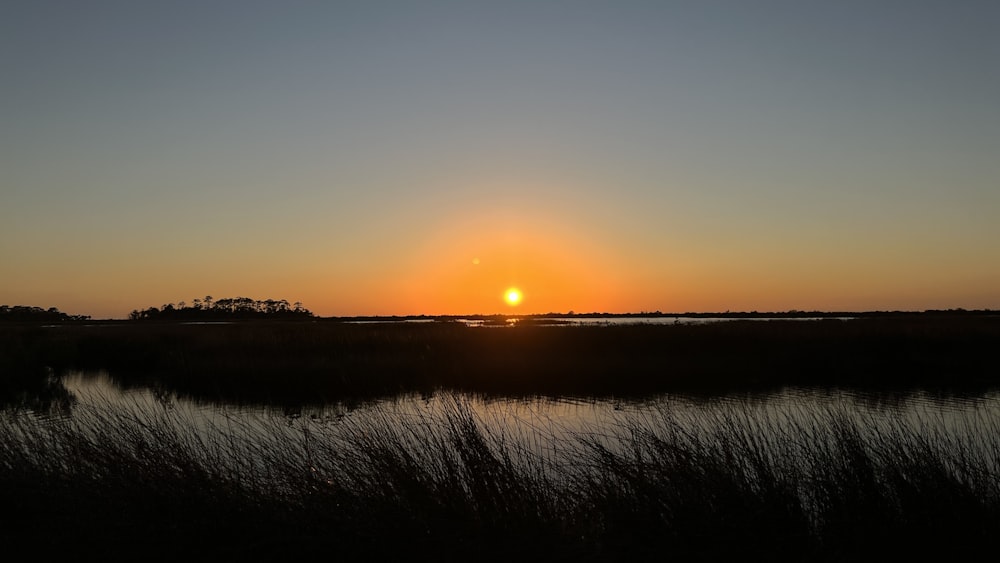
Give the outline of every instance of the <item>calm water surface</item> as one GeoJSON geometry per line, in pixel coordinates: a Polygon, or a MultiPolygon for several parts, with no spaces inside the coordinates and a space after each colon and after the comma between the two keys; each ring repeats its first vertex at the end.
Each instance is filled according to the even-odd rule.
{"type": "Polygon", "coordinates": [[[1000,433],[1000,393],[945,397],[919,393],[900,395],[790,389],[775,393],[704,398],[676,395],[661,395],[640,401],[632,400],[561,398],[498,399],[446,392],[429,395],[414,394],[363,403],[334,403],[321,406],[294,408],[199,403],[143,388],[121,389],[104,373],[78,373],[67,376],[63,382],[77,399],[68,417],[80,417],[91,411],[111,409],[141,417],[156,413],[200,435],[209,443],[237,430],[243,439],[252,439],[257,429],[266,434],[280,427],[294,432],[319,433],[355,432],[360,428],[388,426],[407,429],[441,427],[457,409],[466,409],[485,433],[535,453],[550,455],[586,440],[597,440],[614,449],[622,446],[621,439],[637,431],[660,433],[710,432],[715,428],[744,432],[752,439],[766,441],[796,429],[823,427],[839,416],[873,435],[903,431],[939,439],[943,436],[961,443],[962,447],[988,447],[1000,433]]]}
{"type": "MultiPolygon", "coordinates": [[[[839,320],[850,320],[855,317],[697,317],[675,316],[658,316],[654,317],[556,317],[535,319],[531,321],[540,324],[555,324],[565,326],[612,326],[635,325],[690,325],[749,320],[762,322],[773,321],[814,321],[826,319],[839,320]]],[[[521,322],[519,318],[513,317],[506,319],[499,324],[481,319],[457,319],[457,321],[473,327],[514,326],[521,322]]],[[[411,320],[402,322],[435,322],[432,320],[411,320]]],[[[360,321],[364,322],[380,322],[378,321],[360,321]]]]}

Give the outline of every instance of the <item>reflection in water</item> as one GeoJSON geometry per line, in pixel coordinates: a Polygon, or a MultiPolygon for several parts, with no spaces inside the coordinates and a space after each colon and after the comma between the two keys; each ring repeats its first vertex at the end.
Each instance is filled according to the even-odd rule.
{"type": "Polygon", "coordinates": [[[0,373],[3,379],[0,383],[0,411],[7,410],[26,410],[44,416],[51,416],[68,415],[73,405],[75,397],[65,386],[61,378],[56,376],[53,370],[47,368],[36,372],[18,373],[0,373]]]}
{"type": "Polygon", "coordinates": [[[691,518],[713,526],[737,513],[740,525],[761,519],[776,541],[785,541],[788,511],[821,545],[844,524],[867,530],[887,515],[902,522],[918,521],[913,537],[945,524],[964,530],[977,522],[978,498],[996,499],[1000,459],[1000,398],[996,394],[948,399],[918,395],[892,402],[849,393],[790,390],[772,394],[705,398],[665,395],[642,401],[562,399],[491,399],[451,393],[405,396],[364,404],[337,404],[301,409],[207,405],[144,389],[118,389],[105,374],[80,375],[65,381],[78,399],[70,416],[41,418],[18,411],[0,411],[0,465],[22,469],[25,475],[54,470],[62,481],[104,481],[109,474],[137,478],[142,491],[164,482],[164,495],[208,484],[208,490],[237,488],[241,498],[276,499],[297,510],[314,506],[305,518],[310,522],[338,514],[341,501],[365,521],[381,523],[385,506],[407,511],[424,505],[415,515],[422,527],[427,513],[439,518],[443,506],[449,523],[464,521],[471,514],[536,515],[541,506],[559,527],[575,521],[586,527],[573,537],[631,538],[604,524],[623,508],[642,517],[625,520],[630,529],[646,520],[655,534],[684,527],[691,518]],[[887,507],[901,506],[900,512],[874,512],[887,507]],[[875,515],[856,525],[858,516],[875,515]],[[956,509],[955,498],[967,499],[956,509]]]}
{"type": "MultiPolygon", "coordinates": [[[[851,320],[855,317],[700,317],[678,316],[658,316],[646,317],[526,317],[531,324],[540,325],[581,326],[615,326],[638,325],[693,325],[735,321],[790,321],[851,320]]],[[[454,320],[471,327],[509,327],[518,325],[522,320],[515,317],[505,317],[500,319],[460,318],[454,320]]],[[[384,321],[360,321],[364,322],[386,322],[384,321]]]]}
{"type": "MultiPolygon", "coordinates": [[[[581,447],[599,446],[619,454],[629,447],[638,433],[669,441],[722,433],[740,437],[773,452],[786,448],[790,433],[808,431],[806,438],[818,443],[838,421],[848,421],[873,441],[889,436],[923,436],[939,440],[943,438],[965,448],[990,448],[984,436],[1000,436],[1000,393],[969,396],[939,396],[915,393],[903,395],[861,393],[845,391],[788,389],[770,394],[730,395],[712,398],[665,394],[639,401],[569,398],[520,398],[500,399],[453,393],[415,394],[362,403],[338,403],[309,407],[227,406],[201,404],[148,388],[121,389],[105,373],[75,374],[65,377],[64,385],[76,398],[73,416],[85,420],[89,413],[112,411],[138,419],[153,417],[202,443],[245,441],[249,453],[262,448],[253,441],[319,439],[350,443],[367,435],[370,429],[388,427],[410,431],[416,448],[421,439],[414,429],[446,428],[457,412],[467,408],[482,431],[496,442],[556,463],[578,456],[581,447]]],[[[983,451],[985,460],[994,456],[983,451]]]]}
{"type": "MultiPolygon", "coordinates": [[[[404,396],[375,402],[294,409],[201,404],[145,389],[119,389],[105,374],[77,375],[65,381],[78,400],[69,416],[40,417],[24,410],[0,410],[0,466],[27,486],[12,486],[17,506],[31,506],[44,490],[54,489],[25,529],[41,529],[47,542],[53,529],[62,531],[94,518],[98,527],[84,527],[76,537],[90,541],[99,527],[119,541],[122,531],[167,532],[170,544],[223,522],[255,535],[280,537],[280,549],[305,540],[310,558],[360,541],[367,556],[373,543],[415,544],[432,557],[451,542],[481,546],[484,531],[490,547],[546,532],[557,550],[620,556],[617,546],[647,544],[649,558],[669,552],[684,560],[775,559],[773,545],[791,545],[785,559],[810,560],[831,552],[844,560],[901,559],[900,544],[926,555],[921,542],[928,533],[949,548],[970,539],[977,548],[995,535],[1000,494],[1000,411],[996,394],[954,399],[912,394],[903,398],[796,390],[767,394],[705,398],[664,395],[641,401],[566,399],[492,399],[453,393],[404,396]],[[885,544],[889,551],[872,554],[865,550],[865,538],[885,544]],[[50,516],[74,508],[62,525],[51,525],[50,516]],[[174,508],[164,513],[159,499],[172,499],[174,508]],[[175,527],[195,517],[190,528],[175,527]],[[715,545],[729,546],[722,557],[715,545]]],[[[538,558],[563,551],[529,551],[538,558]]],[[[246,547],[257,556],[258,543],[246,547]]]]}

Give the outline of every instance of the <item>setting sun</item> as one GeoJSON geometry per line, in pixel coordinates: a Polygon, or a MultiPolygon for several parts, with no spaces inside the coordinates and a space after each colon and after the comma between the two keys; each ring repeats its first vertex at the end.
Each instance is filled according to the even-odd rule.
{"type": "Polygon", "coordinates": [[[511,306],[516,306],[521,302],[522,298],[522,294],[520,290],[516,288],[511,288],[506,291],[505,295],[505,299],[507,303],[511,306]]]}

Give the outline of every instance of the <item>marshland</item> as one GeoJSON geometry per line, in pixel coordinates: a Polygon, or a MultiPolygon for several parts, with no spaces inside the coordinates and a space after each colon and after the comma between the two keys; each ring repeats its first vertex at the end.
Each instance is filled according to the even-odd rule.
{"type": "Polygon", "coordinates": [[[205,324],[169,322],[110,322],[8,323],[0,328],[0,366],[3,371],[0,470],[4,543],[48,556],[85,552],[109,556],[280,559],[297,556],[594,560],[657,559],[847,560],[975,553],[1000,532],[1000,398],[995,380],[1000,321],[990,314],[919,314],[816,320],[736,320],[697,324],[555,325],[531,322],[489,328],[450,321],[353,323],[318,318],[205,324]]]}
{"type": "Polygon", "coordinates": [[[33,1],[3,2],[0,28],[0,556],[6,560],[725,561],[977,560],[993,555],[1000,532],[1000,34],[1000,1],[456,1],[33,1]]]}

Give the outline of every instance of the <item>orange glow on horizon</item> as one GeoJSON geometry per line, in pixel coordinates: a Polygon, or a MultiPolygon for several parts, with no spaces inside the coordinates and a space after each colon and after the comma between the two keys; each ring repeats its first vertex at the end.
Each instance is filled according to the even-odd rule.
{"type": "Polygon", "coordinates": [[[615,307],[616,284],[613,275],[616,270],[601,247],[580,234],[557,224],[550,217],[534,218],[529,215],[512,218],[496,213],[491,216],[467,217],[447,224],[407,253],[400,276],[386,284],[393,286],[382,294],[398,296],[396,303],[384,303],[398,314],[497,314],[516,306],[525,314],[555,312],[608,310],[615,307]],[[524,298],[524,287],[530,288],[530,306],[524,298]]]}

